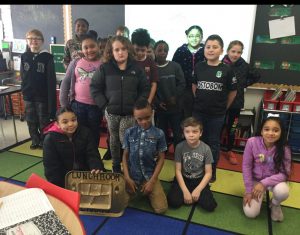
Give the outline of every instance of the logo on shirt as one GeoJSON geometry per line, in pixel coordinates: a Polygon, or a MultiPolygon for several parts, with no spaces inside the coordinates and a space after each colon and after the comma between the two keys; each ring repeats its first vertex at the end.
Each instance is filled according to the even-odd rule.
{"type": "Polygon", "coordinates": [[[24,69],[25,71],[29,71],[30,67],[29,63],[25,62],[24,65],[24,69]]]}
{"type": "Polygon", "coordinates": [[[43,63],[38,62],[37,65],[37,72],[44,73],[45,69],[45,64],[43,63]]]}
{"type": "Polygon", "coordinates": [[[202,81],[198,81],[197,85],[197,89],[203,90],[207,90],[222,91],[223,84],[222,83],[212,82],[202,81]]]}
{"type": "Polygon", "coordinates": [[[93,74],[94,76],[95,70],[90,72],[87,71],[82,68],[78,67],[80,68],[77,68],[77,70],[80,76],[80,81],[83,81],[87,79],[88,78],[92,78],[93,74]]]}
{"type": "Polygon", "coordinates": [[[222,71],[217,71],[216,76],[218,78],[222,77],[222,71]]]}
{"type": "Polygon", "coordinates": [[[238,83],[237,82],[237,81],[236,77],[233,77],[232,80],[232,84],[238,83]]]}

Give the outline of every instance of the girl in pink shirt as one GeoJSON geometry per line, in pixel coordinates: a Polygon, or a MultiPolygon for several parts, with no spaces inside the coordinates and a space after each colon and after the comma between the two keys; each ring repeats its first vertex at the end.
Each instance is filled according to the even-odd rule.
{"type": "Polygon", "coordinates": [[[90,94],[90,85],[91,79],[94,73],[101,63],[100,58],[100,52],[98,44],[95,38],[91,35],[88,34],[83,37],[82,42],[82,51],[85,57],[73,60],[68,67],[65,77],[62,82],[60,92],[60,103],[62,107],[64,107],[70,104],[77,117],[78,123],[82,125],[86,126],[90,128],[93,134],[95,141],[98,147],[100,137],[100,125],[102,118],[102,112],[96,104],[90,94]]]}
{"type": "Polygon", "coordinates": [[[285,129],[282,120],[278,117],[273,115],[280,115],[269,113],[269,115],[263,122],[261,127],[260,136],[257,136],[249,138],[246,145],[243,156],[243,177],[246,191],[243,198],[243,209],[246,216],[250,218],[254,218],[259,214],[263,198],[264,193],[267,189],[273,192],[273,197],[270,204],[271,210],[271,217],[273,221],[283,221],[283,215],[280,204],[289,197],[289,188],[286,182],[290,174],[291,162],[291,153],[286,144],[286,140],[285,129]]]}

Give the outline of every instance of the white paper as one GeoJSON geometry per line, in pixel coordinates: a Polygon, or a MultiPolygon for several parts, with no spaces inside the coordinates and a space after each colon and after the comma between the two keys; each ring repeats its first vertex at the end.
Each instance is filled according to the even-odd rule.
{"type": "Polygon", "coordinates": [[[32,218],[45,213],[51,210],[55,211],[54,210],[44,191],[38,188],[29,188],[31,189],[26,189],[10,195],[1,198],[3,203],[0,209],[0,229],[10,226],[15,224],[32,218]]]}
{"type": "Polygon", "coordinates": [[[280,38],[283,37],[292,36],[296,34],[295,29],[295,17],[293,16],[289,17],[286,17],[281,19],[271,20],[269,22],[270,39],[280,38]]]}
{"type": "Polygon", "coordinates": [[[13,56],[13,60],[14,70],[16,71],[20,71],[21,62],[21,58],[18,56],[13,56]]]}
{"type": "Polygon", "coordinates": [[[0,91],[10,88],[7,86],[0,86],[0,91]]]}

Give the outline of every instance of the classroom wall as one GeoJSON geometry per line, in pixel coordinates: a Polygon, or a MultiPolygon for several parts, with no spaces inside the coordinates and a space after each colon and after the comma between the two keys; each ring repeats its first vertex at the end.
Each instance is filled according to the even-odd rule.
{"type": "Polygon", "coordinates": [[[50,37],[55,35],[56,39],[56,43],[60,44],[64,44],[64,20],[63,16],[62,5],[11,5],[11,17],[12,21],[13,37],[16,39],[25,39],[26,32],[34,28],[38,29],[43,33],[45,41],[44,42],[44,48],[49,50],[49,45],[51,42],[50,37]]]}

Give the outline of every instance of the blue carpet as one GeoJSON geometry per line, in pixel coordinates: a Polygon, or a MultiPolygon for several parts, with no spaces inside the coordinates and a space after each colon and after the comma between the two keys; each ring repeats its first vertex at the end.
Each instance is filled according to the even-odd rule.
{"type": "Polygon", "coordinates": [[[158,216],[154,214],[145,212],[130,208],[127,208],[122,216],[117,218],[110,218],[105,224],[98,232],[97,234],[111,234],[134,235],[178,235],[182,234],[184,228],[185,222],[167,217],[163,216],[158,216]]]}
{"type": "Polygon", "coordinates": [[[104,220],[107,217],[100,216],[84,215],[80,215],[80,218],[84,226],[87,235],[93,234],[93,233],[104,220]]]}

